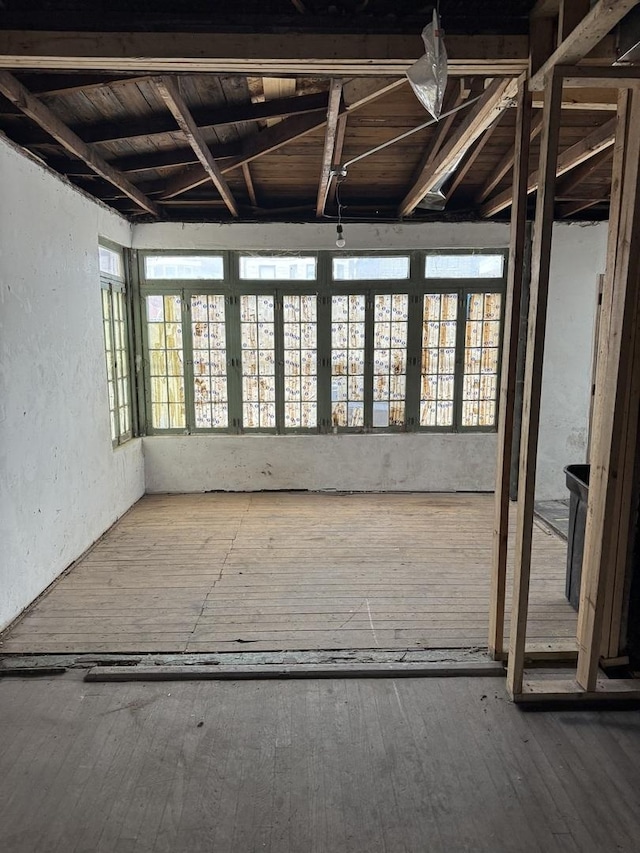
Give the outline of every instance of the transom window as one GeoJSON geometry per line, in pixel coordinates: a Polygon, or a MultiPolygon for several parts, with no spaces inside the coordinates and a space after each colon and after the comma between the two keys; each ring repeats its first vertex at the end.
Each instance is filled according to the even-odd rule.
{"type": "Polygon", "coordinates": [[[505,253],[458,252],[454,253],[390,253],[346,256],[340,253],[274,254],[142,255],[139,264],[143,308],[146,422],[148,432],[335,432],[495,430],[496,426],[505,266],[505,253]],[[182,279],[168,276],[178,259],[190,269],[182,279]]]}

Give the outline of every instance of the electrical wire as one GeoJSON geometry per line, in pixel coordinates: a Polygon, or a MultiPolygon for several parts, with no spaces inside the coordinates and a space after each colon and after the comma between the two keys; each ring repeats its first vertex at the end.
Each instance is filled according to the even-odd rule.
{"type": "Polygon", "coordinates": [[[472,98],[444,113],[442,113],[438,119],[432,119],[412,129],[377,146],[350,160],[343,164],[342,169],[346,169],[359,161],[380,151],[404,139],[417,132],[437,123],[442,119],[456,113],[478,101],[483,96],[481,95],[472,98]]]}

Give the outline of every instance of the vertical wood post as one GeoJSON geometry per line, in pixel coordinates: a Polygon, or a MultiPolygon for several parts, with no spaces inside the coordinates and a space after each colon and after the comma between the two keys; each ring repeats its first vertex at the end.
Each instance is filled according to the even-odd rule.
{"type": "Polygon", "coordinates": [[[490,654],[495,658],[501,657],[504,650],[504,626],[509,518],[509,498],[516,382],[516,370],[520,321],[522,284],[525,265],[524,260],[527,232],[527,184],[531,130],[532,97],[528,89],[526,76],[519,80],[515,136],[515,153],[513,179],[513,198],[510,231],[509,262],[504,317],[504,332],[501,376],[495,496],[495,512],[493,536],[488,646],[490,654]]]}
{"type": "Polygon", "coordinates": [[[532,259],[532,274],[529,307],[529,317],[523,400],[523,413],[514,570],[513,604],[511,613],[507,686],[512,697],[522,693],[530,574],[534,499],[542,377],[554,208],[555,183],[562,98],[562,79],[554,68],[546,76],[539,170],[540,181],[536,206],[532,259]]]}
{"type": "Polygon", "coordinates": [[[613,629],[620,624],[624,571],[626,564],[639,397],[638,310],[638,292],[640,281],[640,91],[635,88],[622,91],[619,97],[613,171],[608,251],[601,313],[591,451],[591,470],[579,612],[577,682],[583,689],[591,691],[596,687],[599,660],[603,645],[603,628],[607,634],[604,643],[606,649],[613,629]]]}

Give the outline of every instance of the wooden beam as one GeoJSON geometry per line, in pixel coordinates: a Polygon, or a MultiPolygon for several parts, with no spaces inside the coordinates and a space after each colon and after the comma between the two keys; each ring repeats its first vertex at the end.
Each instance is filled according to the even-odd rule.
{"type": "Polygon", "coordinates": [[[573,201],[564,202],[557,205],[557,215],[561,218],[566,218],[577,214],[594,206],[603,202],[604,201],[608,203],[609,199],[593,198],[589,199],[580,199],[573,201]]]}
{"type": "MultiPolygon", "coordinates": [[[[515,161],[515,143],[509,151],[496,166],[478,194],[475,199],[476,203],[480,203],[490,196],[493,191],[512,169],[515,161]]],[[[530,141],[532,141],[540,134],[542,127],[542,114],[540,113],[534,116],[530,123],[531,127],[531,134],[530,141]]]]}
{"type": "Polygon", "coordinates": [[[324,145],[316,205],[316,216],[320,219],[324,214],[331,177],[331,172],[338,128],[339,115],[342,95],[342,80],[331,80],[324,145]]]}
{"type": "Polygon", "coordinates": [[[512,208],[507,286],[505,300],[504,325],[498,430],[498,448],[496,476],[489,625],[489,652],[495,659],[502,655],[504,648],[504,629],[509,521],[509,500],[515,402],[516,374],[522,286],[525,273],[525,260],[527,229],[527,201],[526,180],[528,172],[532,111],[532,100],[526,80],[523,76],[519,83],[517,106],[515,147],[515,166],[513,188],[515,202],[512,208]]]}
{"type": "Polygon", "coordinates": [[[638,4],[639,0],[597,0],[595,5],[558,47],[549,58],[530,80],[530,87],[532,91],[543,90],[546,77],[550,70],[559,65],[570,65],[580,62],[622,19],[626,14],[638,4]]]}
{"type": "MultiPolygon", "coordinates": [[[[616,119],[612,119],[595,129],[583,139],[567,149],[558,157],[556,177],[562,175],[614,144],[616,119]]],[[[508,188],[485,203],[480,210],[482,216],[490,217],[510,206],[512,199],[512,189],[508,188]]],[[[527,183],[529,195],[538,189],[539,177],[538,170],[530,174],[527,183]]]]}
{"type": "MultiPolygon", "coordinates": [[[[338,124],[332,166],[332,170],[335,171],[341,166],[342,160],[342,156],[348,120],[348,112],[338,117],[338,124]]],[[[337,181],[330,181],[327,198],[327,203],[332,205],[335,201],[337,186],[337,181]]]]}
{"type": "Polygon", "coordinates": [[[611,145],[570,171],[557,183],[556,192],[557,197],[561,197],[569,195],[584,181],[611,159],[614,146],[611,145]]]}
{"type": "Polygon", "coordinates": [[[242,167],[242,170],[250,201],[253,207],[258,207],[258,204],[249,164],[245,163],[242,167]]]}
{"type": "Polygon", "coordinates": [[[230,212],[235,217],[239,216],[238,206],[228,185],[220,169],[212,155],[201,132],[195,123],[189,109],[173,79],[165,77],[157,80],[156,85],[158,91],[172,113],[176,121],[195,153],[202,166],[219,192],[230,212]]]}
{"type": "Polygon", "coordinates": [[[483,135],[476,143],[474,147],[468,152],[460,166],[456,171],[454,176],[446,191],[446,200],[449,201],[462,183],[478,157],[491,138],[495,130],[498,125],[498,121],[487,129],[483,135]]]}
{"type": "MultiPolygon", "coordinates": [[[[326,115],[320,118],[312,114],[287,119],[252,136],[243,142],[241,154],[225,163],[221,169],[224,174],[308,134],[324,128],[327,120],[326,115]]],[[[381,80],[348,81],[343,87],[343,108],[348,113],[355,111],[405,85],[407,78],[395,79],[382,78],[381,80]]],[[[207,178],[202,174],[202,170],[196,167],[179,174],[168,184],[164,198],[171,198],[205,183],[207,178]]]]}
{"type": "MultiPolygon", "coordinates": [[[[189,72],[256,74],[260,76],[314,75],[331,77],[402,75],[424,52],[418,32],[409,34],[325,33],[261,33],[258,38],[254,33],[217,32],[197,33],[126,32],[62,32],[3,30],[0,34],[0,67],[22,70],[33,69],[149,73],[159,74],[189,72]]],[[[451,35],[447,36],[448,70],[451,76],[477,75],[481,76],[518,75],[526,67],[528,53],[528,35],[451,35]]]]}
{"type": "MultiPolygon", "coordinates": [[[[591,450],[591,469],[579,611],[577,683],[585,690],[592,691],[595,687],[603,644],[602,637],[606,603],[615,599],[616,576],[624,578],[626,564],[640,392],[640,343],[638,333],[638,295],[640,286],[640,94],[637,90],[622,90],[620,100],[613,169],[611,208],[606,270],[601,311],[591,450]]],[[[616,605],[621,607],[621,594],[616,605]]]]}
{"type": "Polygon", "coordinates": [[[40,73],[20,74],[20,82],[33,94],[39,97],[47,97],[64,96],[80,92],[86,92],[105,87],[120,87],[150,80],[149,75],[140,76],[132,75],[124,77],[116,75],[109,76],[104,74],[40,73]]]}
{"type": "Polygon", "coordinates": [[[507,686],[513,698],[522,693],[526,639],[530,575],[535,483],[543,364],[554,206],[556,166],[561,115],[562,80],[551,70],[547,79],[540,156],[541,187],[537,198],[532,255],[531,281],[523,401],[523,409],[514,564],[513,603],[511,610],[507,686]]]}
{"type": "MultiPolygon", "coordinates": [[[[617,108],[617,89],[613,88],[587,87],[580,86],[576,88],[568,87],[565,81],[562,106],[563,110],[572,110],[593,111],[598,110],[614,112],[617,108]]],[[[533,107],[541,109],[543,105],[542,92],[535,92],[533,100],[533,107]]],[[[593,74],[594,70],[590,69],[589,73],[593,74]]]]}
{"type": "Polygon", "coordinates": [[[0,72],[0,92],[17,106],[24,113],[55,139],[67,151],[87,164],[98,175],[115,186],[142,208],[157,217],[160,217],[160,209],[122,174],[111,166],[63,123],[50,109],[31,94],[17,79],[7,72],[0,72]]]}
{"type": "Polygon", "coordinates": [[[397,213],[401,217],[409,215],[415,208],[421,199],[450,172],[477,140],[511,103],[517,91],[517,80],[500,79],[492,82],[479,100],[469,111],[448,142],[433,161],[422,170],[403,200],[397,213]]]}
{"type": "Polygon", "coordinates": [[[640,68],[633,66],[624,65],[602,68],[598,68],[569,65],[559,66],[563,75],[565,87],[578,88],[595,88],[623,87],[627,88],[640,86],[640,68]]]}

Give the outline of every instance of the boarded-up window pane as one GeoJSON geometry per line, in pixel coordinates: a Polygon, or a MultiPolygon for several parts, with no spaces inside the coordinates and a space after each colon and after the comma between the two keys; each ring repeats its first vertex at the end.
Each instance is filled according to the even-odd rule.
{"type": "Polygon", "coordinates": [[[284,428],[313,428],[317,426],[317,302],[315,295],[284,295],[283,301],[284,375],[284,428]]]}
{"type": "Polygon", "coordinates": [[[466,313],[464,366],[462,400],[462,427],[493,427],[496,423],[498,384],[498,362],[500,335],[501,295],[497,293],[473,293],[466,296],[466,313]]]}
{"type": "Polygon", "coordinates": [[[275,333],[274,312],[274,297],[270,295],[242,295],[240,300],[241,339],[242,353],[242,380],[243,426],[247,429],[271,429],[276,427],[275,333]]]}
{"type": "Polygon", "coordinates": [[[341,295],[332,297],[332,422],[335,427],[364,427],[364,380],[365,358],[365,295],[358,295],[341,295]]]}
{"type": "Polygon", "coordinates": [[[195,423],[195,428],[211,428],[224,429],[228,427],[228,397],[225,314],[225,298],[221,295],[191,296],[191,305],[195,423]]]}
{"type": "Polygon", "coordinates": [[[405,293],[392,295],[376,295],[374,299],[374,341],[373,364],[373,404],[372,423],[373,427],[403,426],[405,422],[405,406],[406,384],[408,309],[408,297],[405,293]]]}
{"type": "Polygon", "coordinates": [[[146,299],[151,408],[151,422],[154,429],[184,429],[186,425],[185,410],[184,361],[182,332],[181,300],[179,295],[149,295],[146,299]]]}
{"type": "Polygon", "coordinates": [[[423,316],[420,409],[420,426],[443,427],[452,426],[454,421],[454,384],[456,353],[457,310],[458,298],[456,293],[445,293],[441,294],[425,294],[423,304],[423,316]]]}

